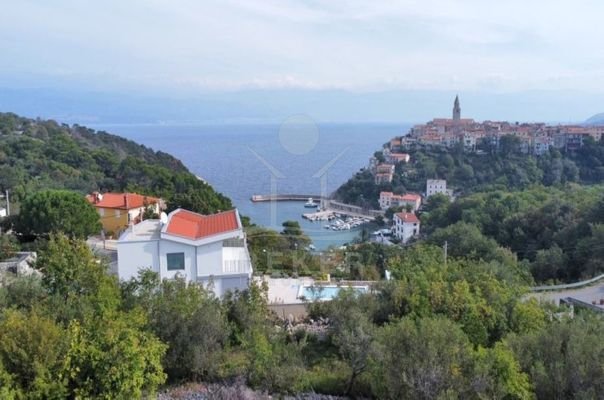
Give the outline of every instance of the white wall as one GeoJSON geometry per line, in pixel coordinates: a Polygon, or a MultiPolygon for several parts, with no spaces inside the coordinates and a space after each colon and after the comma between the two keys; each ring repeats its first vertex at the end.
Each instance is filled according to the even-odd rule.
{"type": "Polygon", "coordinates": [[[426,193],[427,197],[429,197],[434,194],[439,193],[440,193],[446,194],[446,180],[427,180],[427,186],[426,193]]]}
{"type": "Polygon", "coordinates": [[[218,297],[222,297],[229,291],[240,290],[244,290],[248,288],[250,280],[250,276],[246,275],[238,275],[236,276],[220,277],[218,276],[199,278],[198,282],[202,284],[207,288],[211,288],[218,297]]]}
{"type": "Polygon", "coordinates": [[[196,271],[195,256],[195,247],[190,245],[166,240],[161,240],[159,254],[160,277],[169,279],[174,278],[177,274],[184,277],[188,280],[195,280],[197,275],[196,271]],[[185,270],[174,270],[168,271],[167,266],[167,259],[166,255],[169,253],[180,253],[180,252],[184,253],[184,258],[185,270]]]}
{"type": "Polygon", "coordinates": [[[117,242],[119,279],[126,280],[136,276],[141,268],[149,268],[159,273],[161,279],[168,278],[174,278],[177,274],[190,281],[201,282],[206,286],[211,278],[213,282],[213,289],[217,296],[223,296],[226,291],[236,289],[243,289],[247,287],[251,276],[251,261],[247,252],[244,247],[223,248],[221,241],[210,243],[197,247],[190,244],[161,239],[162,240],[134,241],[117,242]],[[184,253],[184,260],[185,266],[184,270],[167,271],[167,253],[184,253]],[[223,260],[245,260],[250,261],[249,268],[245,271],[235,271],[223,272],[223,260]]]}
{"type": "Polygon", "coordinates": [[[395,222],[395,236],[404,243],[408,241],[414,236],[419,234],[420,230],[420,223],[405,223],[399,218],[395,216],[394,220],[395,222]]]}
{"type": "Polygon", "coordinates": [[[223,256],[222,240],[214,243],[204,245],[197,248],[197,277],[205,277],[213,275],[218,275],[222,274],[223,256]]]}
{"type": "Polygon", "coordinates": [[[118,275],[121,280],[127,280],[138,275],[139,270],[145,268],[149,268],[155,272],[159,272],[158,243],[157,240],[138,242],[137,241],[127,242],[117,242],[118,262],[118,275]]]}

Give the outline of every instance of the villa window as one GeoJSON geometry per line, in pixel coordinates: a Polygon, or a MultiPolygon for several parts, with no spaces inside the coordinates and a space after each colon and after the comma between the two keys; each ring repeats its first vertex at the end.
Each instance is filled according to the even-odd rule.
{"type": "Polygon", "coordinates": [[[184,260],[184,254],[185,253],[182,252],[178,253],[168,253],[166,254],[167,262],[167,269],[168,271],[177,270],[183,270],[185,269],[184,260]]]}
{"type": "Polygon", "coordinates": [[[244,247],[245,245],[244,240],[240,238],[230,238],[232,239],[227,239],[223,241],[223,247],[244,247]]]}

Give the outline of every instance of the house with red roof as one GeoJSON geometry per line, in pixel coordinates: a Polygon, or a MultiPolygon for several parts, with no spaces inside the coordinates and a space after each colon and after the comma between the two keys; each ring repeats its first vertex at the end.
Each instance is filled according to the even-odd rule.
{"type": "Polygon", "coordinates": [[[409,193],[402,195],[398,195],[391,192],[382,191],[380,194],[379,203],[381,209],[385,210],[392,207],[403,207],[410,206],[413,212],[418,210],[421,205],[421,201],[422,199],[420,195],[413,193],[409,193]]]}
{"type": "Polygon", "coordinates": [[[394,236],[402,242],[400,243],[405,243],[409,241],[412,237],[419,235],[420,229],[420,222],[417,216],[413,213],[402,212],[394,214],[393,219],[393,224],[394,236]]]}
{"type": "Polygon", "coordinates": [[[129,227],[120,237],[117,244],[118,262],[118,275],[121,280],[127,280],[138,275],[142,269],[149,269],[157,273],[161,279],[182,276],[188,281],[200,283],[211,288],[219,296],[223,296],[227,291],[247,288],[252,275],[251,259],[247,249],[246,239],[237,209],[209,215],[198,214],[184,209],[177,209],[161,219],[150,219],[129,227]]]}
{"type": "Polygon", "coordinates": [[[159,215],[161,208],[162,201],[158,198],[132,193],[104,193],[95,192],[85,197],[98,211],[103,229],[106,233],[118,235],[130,225],[135,224],[141,221],[145,211],[151,209],[153,213],[159,215]]]}

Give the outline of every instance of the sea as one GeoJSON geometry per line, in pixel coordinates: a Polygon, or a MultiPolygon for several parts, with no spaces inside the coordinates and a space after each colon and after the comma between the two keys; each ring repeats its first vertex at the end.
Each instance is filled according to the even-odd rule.
{"type": "Polygon", "coordinates": [[[92,127],[130,139],[153,149],[166,152],[178,158],[195,174],[209,183],[218,191],[229,197],[242,215],[250,216],[252,223],[280,230],[283,222],[287,220],[297,220],[306,234],[310,236],[317,250],[323,250],[333,245],[338,246],[351,242],[360,234],[361,227],[348,231],[333,231],[324,228],[326,222],[311,222],[302,218],[302,214],[313,210],[304,207],[304,202],[255,203],[251,201],[251,196],[259,194],[312,194],[331,193],[367,164],[371,155],[394,136],[405,134],[411,126],[403,124],[317,124],[303,117],[286,120],[283,124],[177,125],[164,124],[144,125],[98,125],[92,127]]]}

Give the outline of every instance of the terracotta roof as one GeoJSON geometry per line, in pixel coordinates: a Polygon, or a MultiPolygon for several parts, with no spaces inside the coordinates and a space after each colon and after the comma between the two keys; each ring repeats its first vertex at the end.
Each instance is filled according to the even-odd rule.
{"type": "Polygon", "coordinates": [[[236,230],[240,228],[236,209],[211,215],[204,215],[181,209],[176,211],[171,214],[167,225],[166,232],[193,240],[197,240],[214,235],[231,231],[236,230]]]}
{"type": "Polygon", "coordinates": [[[414,201],[421,200],[421,196],[417,194],[413,194],[409,193],[404,195],[401,197],[403,200],[411,201],[414,201]]]}
{"type": "Polygon", "coordinates": [[[86,198],[90,203],[96,207],[102,208],[127,209],[127,210],[144,207],[146,205],[155,204],[159,202],[159,199],[154,197],[141,195],[134,193],[107,193],[103,194],[94,193],[86,196],[86,198]]]}
{"type": "Polygon", "coordinates": [[[412,213],[401,212],[401,213],[394,214],[404,222],[407,223],[418,223],[420,222],[416,215],[412,213]]]}

